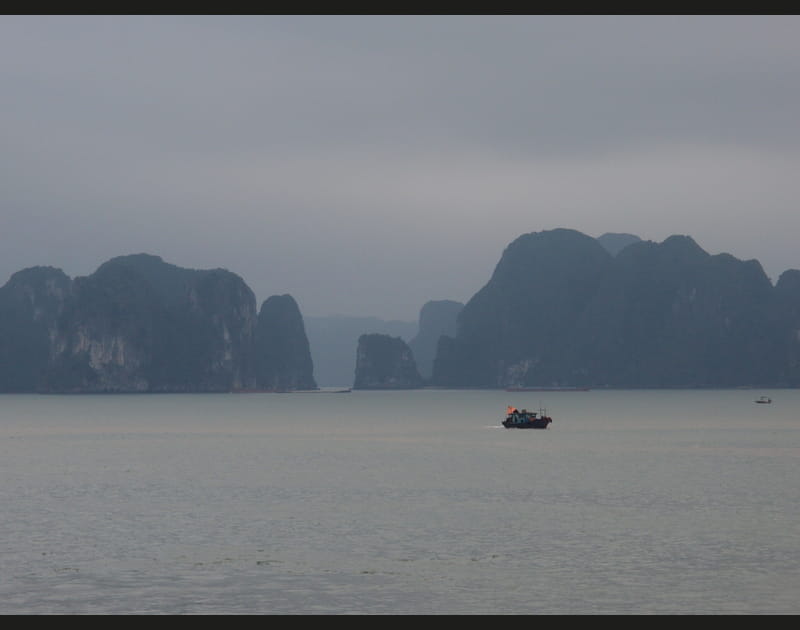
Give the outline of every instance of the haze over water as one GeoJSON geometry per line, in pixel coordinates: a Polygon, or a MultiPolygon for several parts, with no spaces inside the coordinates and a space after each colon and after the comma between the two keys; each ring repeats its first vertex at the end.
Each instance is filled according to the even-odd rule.
{"type": "Polygon", "coordinates": [[[800,392],[791,390],[540,392],[420,390],[337,394],[0,396],[0,449],[3,552],[0,558],[0,614],[59,613],[514,614],[796,614],[800,589],[800,392]],[[555,421],[547,431],[504,430],[499,424],[507,404],[536,409],[543,404],[555,421]],[[773,397],[771,406],[753,403],[761,393],[773,397]]]}
{"type": "Polygon", "coordinates": [[[0,22],[0,81],[4,87],[0,119],[2,191],[0,285],[24,268],[50,264],[72,277],[88,275],[114,256],[149,252],[186,269],[224,268],[241,275],[261,302],[273,295],[292,294],[305,316],[353,315],[414,322],[429,300],[468,301],[486,282],[507,245],[522,234],[564,227],[597,237],[607,232],[627,232],[658,243],[673,235],[689,235],[710,254],[728,253],[742,260],[757,259],[774,283],[785,270],[800,268],[797,245],[800,156],[800,15],[33,15],[5,15],[0,22]]]}

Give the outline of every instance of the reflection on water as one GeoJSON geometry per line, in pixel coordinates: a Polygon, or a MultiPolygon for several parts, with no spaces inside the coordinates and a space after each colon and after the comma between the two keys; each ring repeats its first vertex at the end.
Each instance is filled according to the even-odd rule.
{"type": "Polygon", "coordinates": [[[521,392],[424,390],[317,395],[291,394],[86,396],[0,396],[0,446],[3,549],[0,576],[0,613],[188,613],[422,614],[497,613],[620,614],[632,613],[763,614],[798,612],[800,549],[800,392],[792,390],[771,391],[772,405],[756,405],[756,391],[651,391],[521,392]],[[554,423],[544,431],[505,430],[500,425],[506,405],[547,409],[554,423]]]}

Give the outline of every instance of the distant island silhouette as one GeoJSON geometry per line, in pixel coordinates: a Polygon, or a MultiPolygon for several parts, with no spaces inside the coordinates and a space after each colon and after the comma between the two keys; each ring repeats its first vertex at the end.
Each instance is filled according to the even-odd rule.
{"type": "Polygon", "coordinates": [[[375,389],[403,389],[423,387],[484,388],[601,388],[796,387],[800,384],[800,270],[786,270],[773,287],[757,260],[742,261],[728,254],[709,255],[689,236],[675,235],[658,244],[623,232],[594,238],[574,230],[559,228],[521,235],[506,247],[489,281],[465,304],[442,298],[423,304],[418,322],[386,322],[373,318],[314,318],[310,336],[296,300],[289,294],[270,296],[257,310],[254,294],[241,277],[225,269],[195,270],[178,267],[148,253],[120,256],[103,263],[93,274],[72,279],[55,267],[32,267],[16,272],[0,290],[0,392],[92,393],[124,392],[312,391],[318,388],[313,357],[325,357],[325,385],[375,389]]]}

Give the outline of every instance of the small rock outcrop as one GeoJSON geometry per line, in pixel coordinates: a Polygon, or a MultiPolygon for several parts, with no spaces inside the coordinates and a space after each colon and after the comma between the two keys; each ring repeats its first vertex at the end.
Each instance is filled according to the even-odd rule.
{"type": "Polygon", "coordinates": [[[290,294],[272,296],[263,302],[259,314],[255,337],[256,359],[256,386],[261,389],[280,390],[317,389],[313,374],[313,365],[302,316],[295,300],[290,294]]]}
{"type": "Polygon", "coordinates": [[[413,354],[407,343],[400,338],[382,334],[366,334],[359,337],[357,349],[354,389],[415,389],[423,386],[423,380],[417,369],[413,354]]]}
{"type": "Polygon", "coordinates": [[[377,333],[400,337],[405,340],[410,340],[418,331],[418,323],[396,320],[385,320],[374,317],[333,315],[335,316],[304,317],[305,328],[309,341],[314,368],[314,377],[320,387],[350,387],[353,383],[356,356],[354,350],[357,346],[358,338],[363,334],[377,333]]]}

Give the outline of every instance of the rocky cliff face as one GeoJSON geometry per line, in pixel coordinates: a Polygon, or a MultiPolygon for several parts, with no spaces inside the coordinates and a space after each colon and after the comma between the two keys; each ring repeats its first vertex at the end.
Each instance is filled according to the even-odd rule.
{"type": "MultiPolygon", "coordinates": [[[[92,275],[71,280],[59,270],[51,268],[32,268],[16,273],[0,291],[0,391],[83,392],[209,392],[256,388],[257,382],[256,304],[252,291],[239,276],[224,269],[192,270],[170,265],[158,257],[142,254],[115,258],[101,265],[92,275]]],[[[302,330],[302,319],[296,309],[289,321],[267,317],[261,331],[261,341],[271,335],[295,340],[298,323],[302,330]],[[286,324],[286,330],[268,330],[286,324]]],[[[290,373],[280,374],[280,366],[274,378],[311,385],[308,360],[300,373],[293,371],[292,357],[282,357],[290,373]]],[[[298,349],[301,363],[308,359],[308,347],[298,349]]]]}
{"type": "Polygon", "coordinates": [[[274,295],[263,302],[259,315],[256,331],[256,382],[258,388],[274,390],[313,389],[317,388],[313,375],[313,366],[308,342],[302,317],[296,301],[289,295],[274,295]]]}
{"type": "Polygon", "coordinates": [[[417,369],[413,354],[408,345],[400,338],[382,334],[364,334],[359,339],[357,349],[355,378],[353,389],[411,389],[423,386],[423,380],[417,369]]]}
{"type": "Polygon", "coordinates": [[[61,320],[60,333],[55,341],[53,366],[45,384],[46,390],[61,391],[133,392],[224,391],[254,385],[253,360],[253,340],[256,320],[254,295],[239,276],[225,270],[188,270],[164,263],[159,257],[143,255],[117,257],[105,263],[91,276],[76,278],[73,283],[73,295],[61,320]]]}
{"type": "Polygon", "coordinates": [[[440,339],[432,382],[444,386],[501,387],[513,386],[722,387],[749,385],[795,386],[800,383],[798,372],[800,357],[797,333],[800,328],[800,276],[787,272],[774,288],[757,261],[741,261],[727,254],[709,255],[688,236],[673,236],[659,244],[648,241],[630,242],[613,257],[598,241],[571,230],[558,230],[524,235],[508,246],[488,283],[463,308],[457,334],[440,339]]]}
{"type": "Polygon", "coordinates": [[[459,328],[456,338],[443,337],[438,346],[432,382],[436,385],[466,387],[501,387],[533,380],[560,378],[562,372],[573,368],[570,346],[576,324],[593,296],[596,286],[614,260],[597,240],[572,230],[558,229],[550,232],[522,235],[506,248],[490,280],[464,307],[459,317],[459,328]]]}
{"type": "Polygon", "coordinates": [[[60,331],[60,320],[72,295],[72,280],[59,269],[48,267],[34,267],[17,272],[11,277],[6,285],[0,288],[0,391],[6,392],[23,391],[35,391],[40,388],[55,358],[56,346],[60,331]]]}
{"type": "Polygon", "coordinates": [[[644,242],[630,246],[621,252],[603,279],[575,332],[575,337],[583,343],[584,351],[577,359],[587,371],[609,385],[645,387],[730,386],[776,382],[775,340],[772,336],[770,320],[775,311],[774,290],[757,261],[742,262],[727,254],[710,256],[687,236],[672,236],[660,244],[644,242]]]}
{"type": "Polygon", "coordinates": [[[457,319],[464,305],[460,302],[450,300],[428,301],[420,310],[418,334],[408,343],[416,361],[418,371],[423,378],[428,379],[432,376],[433,364],[436,354],[439,338],[443,335],[455,336],[457,329],[457,319]]]}

